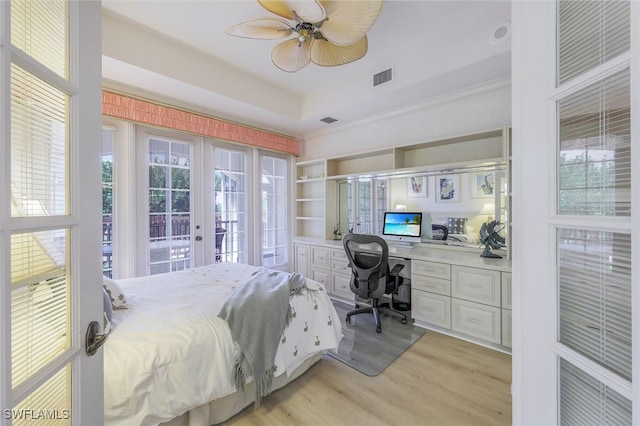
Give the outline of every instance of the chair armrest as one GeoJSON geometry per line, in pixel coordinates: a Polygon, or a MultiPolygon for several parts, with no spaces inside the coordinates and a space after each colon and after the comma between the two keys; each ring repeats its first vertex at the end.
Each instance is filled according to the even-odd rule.
{"type": "Polygon", "coordinates": [[[404,267],[404,265],[402,264],[397,264],[391,269],[390,274],[392,276],[398,276],[400,272],[404,267]]]}

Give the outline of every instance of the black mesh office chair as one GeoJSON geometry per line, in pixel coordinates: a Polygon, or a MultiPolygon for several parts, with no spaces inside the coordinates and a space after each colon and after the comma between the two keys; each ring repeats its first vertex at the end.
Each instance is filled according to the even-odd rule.
{"type": "Polygon", "coordinates": [[[381,333],[380,313],[385,313],[400,319],[403,324],[407,323],[406,315],[390,309],[388,304],[380,304],[379,299],[385,294],[396,293],[403,281],[399,274],[404,265],[398,264],[390,272],[388,264],[388,246],[385,240],[378,236],[361,234],[347,234],[343,239],[343,243],[352,271],[350,288],[360,299],[371,299],[371,306],[355,309],[347,314],[346,321],[350,322],[351,316],[364,313],[372,313],[376,324],[376,332],[381,333]],[[361,248],[366,244],[366,251],[361,248]]]}

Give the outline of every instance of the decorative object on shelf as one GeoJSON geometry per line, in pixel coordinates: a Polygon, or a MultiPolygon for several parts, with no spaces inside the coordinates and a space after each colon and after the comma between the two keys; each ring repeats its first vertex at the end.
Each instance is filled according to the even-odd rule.
{"type": "Polygon", "coordinates": [[[449,234],[466,234],[466,226],[469,218],[451,217],[447,217],[446,224],[449,234]]]}
{"type": "Polygon", "coordinates": [[[480,243],[484,245],[484,250],[480,256],[488,258],[502,258],[502,256],[492,252],[490,248],[499,249],[505,245],[505,239],[498,233],[505,227],[500,225],[499,221],[494,220],[489,223],[483,223],[480,230],[480,243]]]}
{"type": "Polygon", "coordinates": [[[495,172],[485,172],[475,173],[471,175],[472,182],[471,183],[471,197],[476,198],[480,198],[493,197],[495,193],[495,172]]]}
{"type": "Polygon", "coordinates": [[[338,224],[334,227],[333,232],[333,240],[341,240],[342,238],[342,236],[339,229],[339,224],[338,224]]]}
{"type": "Polygon", "coordinates": [[[411,177],[407,179],[407,197],[427,197],[427,176],[421,176],[419,177],[411,177]]]}
{"type": "Polygon", "coordinates": [[[258,0],[259,5],[280,17],[254,18],[233,26],[226,30],[227,34],[238,37],[271,40],[286,38],[295,34],[295,36],[276,45],[272,50],[271,59],[275,66],[286,72],[296,72],[311,62],[321,66],[334,66],[346,64],[362,58],[366,53],[368,48],[367,33],[378,17],[382,8],[383,0],[370,0],[335,2],[323,2],[316,0],[299,0],[295,2],[258,0]],[[295,3],[295,11],[291,8],[295,3]]]}
{"type": "Polygon", "coordinates": [[[447,175],[443,176],[437,176],[436,179],[436,201],[441,202],[446,202],[459,201],[459,190],[460,184],[459,175],[447,175]]]}

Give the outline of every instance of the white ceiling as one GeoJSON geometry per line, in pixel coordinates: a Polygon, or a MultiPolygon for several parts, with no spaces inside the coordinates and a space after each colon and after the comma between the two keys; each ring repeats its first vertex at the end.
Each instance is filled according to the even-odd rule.
{"type": "MultiPolygon", "coordinates": [[[[302,138],[308,135],[390,113],[440,95],[510,76],[510,40],[500,44],[490,44],[490,36],[498,25],[510,21],[510,1],[412,1],[386,0],[380,16],[368,34],[369,50],[365,57],[353,63],[337,67],[321,67],[311,64],[296,73],[285,73],[270,63],[270,51],[279,41],[256,40],[233,37],[225,34],[225,29],[248,18],[273,16],[253,0],[224,1],[220,0],[103,0],[104,15],[111,19],[145,27],[144,31],[158,32],[185,45],[208,60],[211,69],[202,70],[202,66],[180,74],[165,72],[163,67],[140,60],[133,61],[111,49],[103,55],[103,74],[105,86],[164,100],[175,99],[180,106],[190,106],[223,118],[302,138]],[[394,80],[373,88],[373,74],[393,67],[394,80]],[[318,121],[327,115],[338,119],[337,123],[327,124],[318,121]],[[203,72],[218,84],[203,82],[199,75],[203,72]]],[[[114,31],[103,30],[103,47],[118,38],[114,31]]],[[[118,50],[126,50],[128,43],[117,41],[118,50]]],[[[163,36],[153,38],[159,42],[168,42],[163,36]]]]}

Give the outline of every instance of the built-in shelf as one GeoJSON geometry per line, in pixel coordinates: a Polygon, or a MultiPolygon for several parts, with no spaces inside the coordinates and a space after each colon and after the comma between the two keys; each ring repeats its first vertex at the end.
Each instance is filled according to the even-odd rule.
{"type": "MultiPolygon", "coordinates": [[[[504,170],[508,168],[510,155],[510,129],[505,127],[471,134],[465,134],[437,140],[367,152],[361,152],[333,158],[303,161],[296,164],[296,186],[297,222],[296,237],[302,237],[331,239],[333,230],[338,221],[335,202],[337,183],[342,180],[381,177],[427,176],[490,170],[504,170]],[[318,207],[319,203],[324,203],[323,207],[318,207]]],[[[510,195],[502,206],[510,209],[510,195]]],[[[510,179],[510,170],[504,174],[510,179]]]]}

